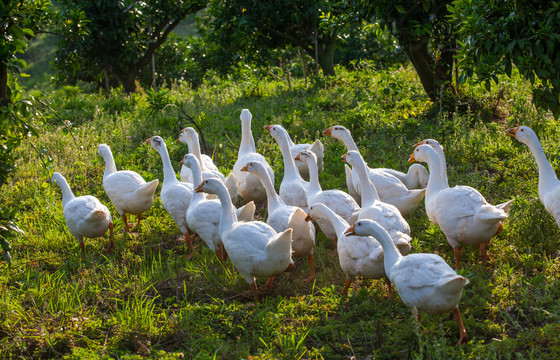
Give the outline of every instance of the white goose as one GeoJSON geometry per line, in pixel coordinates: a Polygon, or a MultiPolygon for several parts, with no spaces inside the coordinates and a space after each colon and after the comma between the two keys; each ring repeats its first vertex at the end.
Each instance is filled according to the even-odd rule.
{"type": "Polygon", "coordinates": [[[409,253],[411,248],[410,242],[412,239],[409,225],[395,206],[381,201],[375,187],[368,177],[366,172],[367,166],[358,151],[350,151],[342,156],[343,160],[350,164],[353,170],[356,174],[362,190],[362,206],[358,214],[358,219],[370,219],[375,221],[385,228],[402,254],[405,255],[409,253]]]}
{"type": "Polygon", "coordinates": [[[305,180],[309,180],[309,170],[306,164],[296,159],[297,155],[301,152],[305,150],[313,152],[316,156],[317,160],[318,172],[321,172],[323,169],[324,147],[319,139],[315,140],[312,144],[295,144],[291,138],[288,133],[288,140],[291,154],[294,159],[297,168],[300,174],[305,180]]]}
{"type": "MultiPolygon", "coordinates": [[[[418,207],[423,198],[425,193],[425,189],[408,189],[402,181],[396,175],[397,171],[380,168],[368,168],[367,169],[368,176],[377,189],[381,201],[391,204],[397,207],[403,216],[410,214],[418,207]]],[[[333,137],[342,141],[349,151],[359,151],[351,135],[349,130],[342,126],[338,125],[325,130],[324,135],[333,137]]],[[[352,168],[352,178],[347,180],[347,184],[355,188],[351,191],[349,188],[349,193],[353,195],[361,194],[361,192],[355,171],[352,168]]],[[[420,173],[423,171],[419,168],[410,172],[412,174],[420,173]]],[[[415,180],[411,179],[406,182],[414,182],[415,180]]],[[[425,167],[423,172],[426,172],[425,167]]]]}
{"type": "Polygon", "coordinates": [[[55,172],[49,182],[57,184],[62,192],[62,197],[63,213],[68,228],[71,234],[78,240],[83,254],[85,254],[84,238],[95,238],[104,236],[108,228],[110,231],[110,241],[106,252],[113,253],[114,249],[113,234],[113,225],[110,213],[107,207],[99,202],[96,197],[89,195],[76,197],[62,174],[55,172]]]}
{"type": "Polygon", "coordinates": [[[121,216],[125,225],[126,232],[130,232],[132,225],[127,222],[127,214],[137,215],[137,227],[140,223],[142,213],[148,210],[153,205],[153,197],[158,185],[158,178],[147,183],[138,173],[128,170],[117,171],[113,156],[110,147],[105,144],[98,145],[98,154],[102,156],[106,164],[103,179],[103,187],[110,200],[121,216]]]}
{"type": "MultiPolygon", "coordinates": [[[[350,195],[340,190],[322,190],[319,180],[319,174],[315,154],[309,151],[303,151],[295,158],[306,164],[309,170],[310,177],[307,201],[309,207],[313,204],[319,203],[323,204],[340,216],[349,224],[353,224],[357,219],[360,207],[350,195]]],[[[329,239],[333,240],[336,248],[337,233],[330,220],[323,218],[318,218],[317,222],[323,232],[329,239]]]]}
{"type": "Polygon", "coordinates": [[[238,193],[243,198],[245,202],[255,201],[260,203],[266,199],[266,191],[258,178],[254,175],[240,171],[249,161],[256,161],[264,164],[273,183],[274,183],[274,173],[263,156],[256,152],[256,148],[251,129],[251,123],[252,115],[248,109],[243,109],[240,116],[242,127],[242,136],[238,154],[238,158],[233,168],[233,173],[237,182],[238,193]]]}
{"type": "Polygon", "coordinates": [[[348,236],[344,234],[350,225],[345,220],[323,204],[317,203],[311,205],[306,219],[309,220],[313,219],[317,221],[322,220],[330,221],[335,230],[338,238],[337,245],[337,249],[340,266],[346,276],[345,288],[340,293],[347,294],[354,277],[361,276],[365,278],[376,279],[385,278],[391,293],[391,285],[385,275],[383,255],[383,250],[379,242],[368,236],[348,236]]]}
{"type": "MultiPolygon", "coordinates": [[[[236,199],[238,195],[237,184],[235,177],[232,172],[227,178],[222,174],[209,156],[201,153],[199,138],[198,134],[194,128],[190,127],[185,127],[181,132],[178,139],[179,142],[188,144],[189,153],[190,153],[197,157],[202,171],[202,175],[203,179],[214,177],[219,179],[225,183],[231,196],[232,200],[236,199]]],[[[189,168],[185,166],[181,166],[181,181],[194,184],[192,174],[189,168]]]]}
{"type": "Polygon", "coordinates": [[[187,241],[188,245],[192,253],[188,256],[189,260],[195,252],[192,242],[192,238],[189,235],[186,217],[186,213],[194,193],[194,188],[192,184],[179,181],[173,168],[165,142],[160,136],[153,136],[146,140],[160,155],[163,163],[163,182],[160,195],[162,204],[165,209],[177,225],[181,232],[183,240],[187,241]]]}
{"type": "Polygon", "coordinates": [[[553,168],[547,158],[537,136],[533,130],[526,126],[519,126],[507,130],[507,135],[514,137],[521,142],[527,145],[536,160],[539,172],[539,176],[538,189],[539,197],[546,209],[553,217],[560,227],[560,183],[553,168]]]}
{"type": "Polygon", "coordinates": [[[502,221],[507,218],[507,211],[513,200],[496,206],[489,204],[477,190],[468,186],[457,186],[450,188],[442,174],[443,172],[441,168],[442,161],[435,150],[429,145],[420,145],[415,148],[408,162],[417,161],[427,162],[430,172],[430,177],[427,188],[426,201],[426,212],[430,221],[440,227],[454,251],[457,268],[460,268],[460,256],[461,252],[459,248],[461,244],[478,245],[483,259],[487,260],[486,246],[490,239],[502,230],[502,221]]]}
{"type": "Polygon", "coordinates": [[[284,176],[280,185],[279,194],[283,201],[288,205],[297,206],[301,208],[306,212],[308,210],[307,195],[309,187],[309,183],[304,180],[297,169],[295,162],[291,154],[288,140],[289,136],[286,130],[280,125],[266,125],[265,128],[276,141],[278,144],[282,154],[284,166],[284,176]]]}
{"type": "Polygon", "coordinates": [[[289,228],[293,228],[292,239],[292,248],[293,252],[292,256],[295,258],[307,257],[311,271],[310,277],[304,280],[306,282],[315,279],[314,257],[313,252],[316,234],[314,225],[310,222],[306,222],[306,214],[300,207],[286,205],[276,192],[264,165],[258,162],[249,162],[241,171],[247,171],[259,177],[267,192],[267,206],[268,214],[267,223],[277,232],[282,232],[289,228]]]}
{"type": "Polygon", "coordinates": [[[395,246],[389,235],[383,227],[371,220],[359,220],[346,231],[346,235],[372,236],[380,242],[383,248],[385,273],[389,279],[395,286],[403,302],[409,307],[429,313],[439,313],[452,312],[458,324],[460,335],[458,346],[467,342],[466,330],[464,326],[458,304],[462,296],[462,290],[469,280],[459,275],[439,256],[434,254],[418,253],[402,256],[395,246]]]}
{"type": "MultiPolygon", "coordinates": [[[[222,206],[218,199],[208,199],[204,192],[194,192],[191,202],[186,213],[186,219],[190,230],[197,235],[204,241],[211,251],[215,252],[220,262],[224,263],[227,258],[227,253],[225,249],[219,232],[219,228],[222,206]]],[[[187,166],[191,171],[195,183],[202,184],[202,173],[199,162],[195,155],[187,153],[181,161],[181,164],[187,166]]],[[[255,211],[255,205],[252,201],[235,211],[239,221],[252,221],[255,211]]]]}
{"type": "Polygon", "coordinates": [[[255,277],[268,277],[270,285],[275,276],[287,270],[291,270],[294,264],[291,257],[292,247],[292,229],[290,228],[278,234],[270,225],[259,221],[239,222],[235,213],[234,208],[225,185],[217,179],[206,179],[194,190],[198,192],[202,191],[217,194],[222,205],[222,211],[219,228],[221,238],[228,254],[235,267],[249,284],[255,296],[255,300],[259,301],[255,277]]]}

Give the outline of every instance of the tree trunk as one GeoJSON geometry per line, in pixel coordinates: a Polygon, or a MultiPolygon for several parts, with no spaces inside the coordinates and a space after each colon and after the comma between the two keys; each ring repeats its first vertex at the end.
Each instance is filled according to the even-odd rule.
{"type": "Polygon", "coordinates": [[[318,47],[318,61],[321,68],[324,76],[335,76],[334,59],[334,54],[336,49],[337,43],[335,38],[328,38],[328,39],[321,41],[318,47]]]}
{"type": "Polygon", "coordinates": [[[418,75],[422,85],[426,93],[432,101],[436,101],[437,95],[436,75],[434,71],[434,66],[432,58],[428,51],[428,37],[424,37],[417,42],[404,46],[405,52],[412,63],[418,75]]]}
{"type": "Polygon", "coordinates": [[[452,40],[448,41],[449,49],[444,49],[438,61],[434,61],[433,56],[429,53],[428,46],[429,38],[425,37],[414,43],[403,46],[408,57],[412,63],[418,75],[424,90],[431,100],[435,102],[441,94],[451,88],[452,82],[453,58],[455,51],[452,40]]]}

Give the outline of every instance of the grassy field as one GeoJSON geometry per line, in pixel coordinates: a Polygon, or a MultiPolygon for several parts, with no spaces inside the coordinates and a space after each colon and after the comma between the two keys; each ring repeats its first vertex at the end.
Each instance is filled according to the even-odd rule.
{"type": "MultiPolygon", "coordinates": [[[[530,85],[517,79],[505,80],[490,94],[475,86],[466,86],[455,108],[428,101],[410,68],[381,72],[366,67],[353,71],[340,70],[336,78],[306,84],[293,78],[290,85],[277,79],[234,81],[210,79],[196,91],[180,85],[170,90],[123,97],[116,91],[109,96],[83,92],[78,87],[67,87],[48,94],[33,93],[53,109],[42,109],[49,120],[35,124],[41,136],[31,139],[20,149],[21,158],[12,183],[0,189],[2,207],[18,209],[17,223],[26,233],[13,242],[13,266],[0,263],[0,358],[134,359],[145,358],[242,359],[374,359],[397,358],[551,359],[560,357],[560,260],[558,228],[537,197],[538,171],[527,147],[504,134],[506,128],[519,124],[531,126],[537,133],[554,168],[560,167],[557,155],[560,127],[549,115],[536,113],[530,102],[530,85]],[[255,303],[248,285],[228,261],[226,269],[199,239],[195,244],[198,254],[189,262],[187,244],[176,241],[179,231],[162,206],[159,197],[145,216],[137,237],[125,236],[123,223],[102,189],[103,161],[97,153],[97,144],[107,143],[112,149],[118,169],[136,170],[147,180],[164,179],[160,157],[144,140],[155,134],[165,138],[176,171],[187,146],[176,142],[180,129],[190,125],[186,113],[201,126],[207,144],[203,152],[211,155],[226,176],[236,160],[241,131],[239,113],[245,107],[253,113],[253,132],[258,148],[275,170],[278,188],[283,172],[280,152],[274,140],[263,129],[263,125],[281,123],[296,142],[312,142],[329,126],[340,124],[350,128],[368,165],[406,170],[413,144],[425,138],[436,138],[445,147],[450,185],[465,184],[477,188],[493,205],[515,198],[503,231],[490,242],[491,261],[482,265],[475,247],[467,247],[461,256],[464,266],[460,273],[469,279],[460,306],[470,342],[457,348],[458,331],[456,322],[446,315],[425,315],[420,324],[398,297],[390,298],[382,281],[356,280],[346,297],[340,294],[345,278],[334,256],[332,243],[319,233],[315,249],[317,276],[315,283],[301,282],[310,272],[306,261],[298,260],[292,274],[280,276],[271,290],[260,289],[261,303],[255,303]],[[86,256],[82,256],[77,242],[67,230],[63,216],[60,189],[46,182],[53,170],[64,174],[76,195],[94,195],[109,207],[115,222],[116,255],[103,254],[109,238],[86,240],[86,256]]],[[[453,252],[438,227],[429,223],[423,204],[407,219],[413,232],[413,252],[435,252],[453,265],[453,252]]],[[[346,150],[336,139],[322,138],[325,148],[325,170],[320,174],[323,189],[346,189],[341,156],[346,150]]]]}

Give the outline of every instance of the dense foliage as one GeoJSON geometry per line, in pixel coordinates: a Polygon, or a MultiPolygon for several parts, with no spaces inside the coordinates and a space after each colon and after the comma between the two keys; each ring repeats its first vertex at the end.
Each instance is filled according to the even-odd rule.
{"type": "Polygon", "coordinates": [[[484,82],[489,90],[491,81],[498,83],[499,74],[511,76],[514,67],[535,86],[533,90],[533,100],[538,107],[551,110],[556,117],[560,116],[560,19],[558,15],[560,10],[560,2],[500,1],[456,0],[450,8],[453,20],[457,22],[462,40],[459,53],[460,65],[463,72],[461,79],[476,76],[479,81],[484,82]]]}
{"type": "Polygon", "coordinates": [[[57,52],[56,66],[61,82],[74,82],[78,80],[92,81],[105,84],[108,88],[113,85],[112,80],[116,79],[122,85],[125,92],[133,92],[136,88],[136,79],[141,71],[150,69],[153,54],[164,43],[171,32],[188,15],[206,7],[206,1],[200,0],[178,1],[151,1],[147,2],[102,0],[104,1],[59,1],[61,16],[67,18],[66,24],[63,28],[65,36],[57,52]]]}

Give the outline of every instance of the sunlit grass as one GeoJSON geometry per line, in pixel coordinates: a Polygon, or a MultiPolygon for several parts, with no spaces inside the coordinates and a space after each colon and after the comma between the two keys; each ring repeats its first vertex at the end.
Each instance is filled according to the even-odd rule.
{"type": "MultiPolygon", "coordinates": [[[[97,144],[106,143],[112,148],[118,168],[137,171],[148,181],[163,176],[160,156],[142,141],[155,134],[165,138],[175,171],[188,147],[176,142],[180,128],[191,125],[171,106],[151,115],[145,93],[123,98],[116,90],[108,96],[85,93],[78,88],[68,87],[42,96],[58,114],[44,124],[35,124],[41,134],[20,147],[21,158],[11,183],[0,190],[2,206],[18,209],[17,223],[26,233],[12,243],[14,260],[11,268],[0,262],[0,358],[111,358],[280,359],[451,358],[555,358],[560,352],[560,330],[558,228],[537,198],[537,169],[528,148],[505,135],[505,128],[520,123],[535,128],[554,167],[559,167],[556,156],[560,127],[548,115],[537,113],[530,104],[528,85],[517,79],[506,81],[490,94],[471,84],[462,90],[469,98],[451,112],[427,99],[411,68],[377,73],[372,70],[352,71],[339,70],[337,77],[312,83],[292,78],[291,87],[278,80],[248,78],[240,82],[210,79],[195,92],[181,83],[170,91],[169,98],[201,125],[207,145],[206,151],[226,176],[236,160],[241,128],[239,114],[242,108],[250,109],[257,148],[275,168],[277,189],[282,177],[282,159],[276,142],[263,129],[263,125],[282,123],[296,142],[312,142],[329,126],[340,124],[350,128],[369,165],[406,170],[413,144],[424,138],[438,138],[446,150],[450,185],[463,184],[476,187],[493,204],[516,198],[502,232],[490,242],[491,261],[480,264],[478,249],[468,246],[462,254],[462,275],[470,279],[460,304],[470,343],[457,348],[457,323],[445,315],[423,315],[420,324],[398,297],[389,298],[384,282],[356,279],[347,297],[340,294],[345,278],[334,256],[332,242],[319,233],[315,251],[316,281],[303,284],[310,271],[306,260],[300,259],[291,275],[281,274],[272,290],[262,288],[266,279],[258,279],[262,301],[255,304],[248,285],[228,260],[224,267],[199,239],[195,241],[197,255],[188,262],[189,246],[175,239],[181,234],[158,200],[145,215],[137,237],[124,235],[122,221],[102,189],[104,162],[97,153],[97,144]],[[63,173],[76,195],[92,194],[109,207],[115,223],[116,255],[105,255],[108,238],[86,239],[86,255],[82,257],[78,244],[65,227],[59,188],[45,182],[53,170],[63,173]],[[503,116],[493,119],[486,110],[498,108],[503,116]]],[[[453,265],[453,252],[440,229],[429,222],[422,206],[407,219],[412,229],[414,252],[435,252],[453,265]]],[[[339,157],[346,151],[340,142],[330,138],[321,138],[325,146],[325,169],[320,176],[322,187],[345,189],[344,166],[339,157]]]]}

